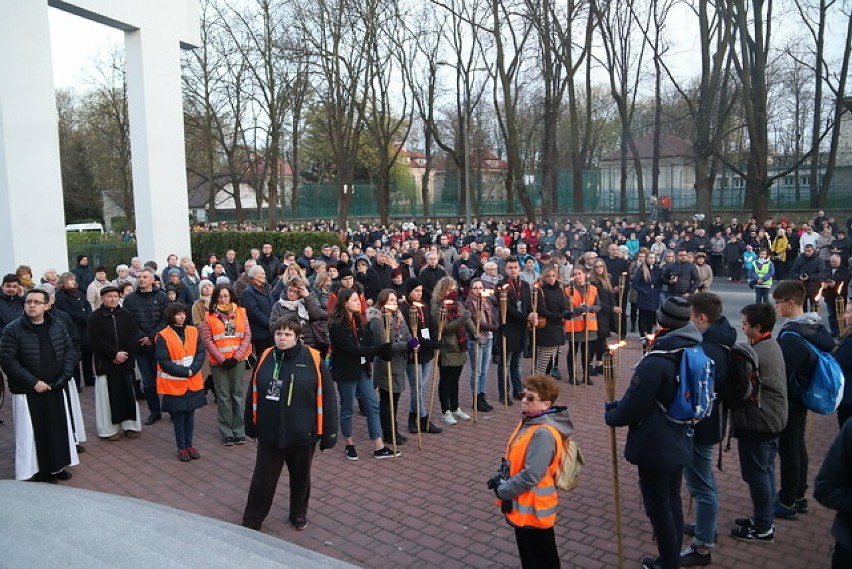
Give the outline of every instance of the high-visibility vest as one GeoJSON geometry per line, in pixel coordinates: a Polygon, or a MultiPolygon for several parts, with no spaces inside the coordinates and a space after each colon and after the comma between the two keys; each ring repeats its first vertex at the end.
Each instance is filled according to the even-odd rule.
{"type": "Polygon", "coordinates": [[[527,449],[536,431],[542,427],[549,431],[554,438],[555,448],[554,456],[544,475],[535,487],[512,498],[512,511],[505,514],[507,521],[515,527],[544,529],[554,527],[558,502],[557,488],[555,483],[557,470],[562,460],[562,450],[561,437],[556,429],[548,425],[536,425],[526,429],[521,435],[516,436],[522,425],[522,421],[515,430],[508,443],[506,455],[510,465],[509,472],[510,476],[516,476],[523,468],[527,449]]]}
{"type": "MultiPolygon", "coordinates": [[[[585,284],[586,290],[583,295],[578,287],[564,287],[564,293],[570,304],[570,308],[575,308],[583,304],[591,307],[597,302],[597,288],[590,284],[585,284]]],[[[586,312],[588,313],[575,315],[571,319],[566,320],[564,328],[566,332],[585,332],[587,323],[589,331],[598,331],[597,316],[595,312],[586,312]]]]}
{"type": "MultiPolygon", "coordinates": [[[[317,436],[322,436],[324,432],[324,415],[323,390],[324,388],[322,374],[320,365],[322,360],[319,351],[309,346],[303,345],[308,350],[313,362],[317,379],[316,402],[316,432],[317,436]]],[[[271,347],[264,350],[257,363],[252,374],[250,391],[251,395],[251,405],[252,421],[257,425],[257,413],[260,394],[257,388],[257,376],[259,371],[267,358],[273,351],[275,347],[271,347]]]]}
{"type": "Polygon", "coordinates": [[[759,279],[763,279],[764,282],[759,286],[764,287],[772,287],[774,283],[774,278],[765,278],[769,273],[771,265],[771,261],[767,261],[767,262],[761,265],[762,264],[755,262],[753,266],[753,270],[758,278],[759,279]]]}
{"type": "MultiPolygon", "coordinates": [[[[177,365],[190,366],[195,358],[198,338],[198,330],[193,326],[185,326],[185,337],[183,343],[172,328],[166,327],[157,334],[166,342],[170,360],[177,365]]],[[[188,390],[195,391],[203,389],[203,378],[200,371],[190,377],[179,377],[166,373],[158,363],[157,368],[157,392],[162,395],[168,395],[179,396],[185,394],[188,390]]]]}
{"type": "MultiPolygon", "coordinates": [[[[234,313],[235,317],[233,320],[234,328],[232,335],[226,335],[226,324],[218,314],[210,313],[206,314],[206,322],[210,331],[212,340],[220,352],[227,358],[233,357],[234,354],[239,348],[245,333],[247,322],[247,317],[244,308],[238,307],[234,313]]],[[[212,354],[208,354],[208,360],[211,364],[218,365],[216,358],[212,354]]]]}

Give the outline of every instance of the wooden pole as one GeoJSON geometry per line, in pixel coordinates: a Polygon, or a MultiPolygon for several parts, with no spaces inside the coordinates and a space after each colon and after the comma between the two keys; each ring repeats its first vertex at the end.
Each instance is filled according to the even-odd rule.
{"type": "MultiPolygon", "coordinates": [[[[418,449],[422,451],[422,433],[420,417],[421,396],[420,391],[420,383],[421,379],[420,374],[419,355],[419,351],[415,350],[413,354],[415,379],[416,415],[416,420],[418,443],[418,449]]],[[[409,320],[412,337],[418,338],[418,319],[418,307],[412,306],[409,311],[409,320]]]]}
{"type": "MultiPolygon", "coordinates": [[[[440,358],[440,348],[435,350],[434,362],[430,392],[428,415],[429,421],[431,421],[433,409],[435,393],[439,379],[438,374],[439,376],[440,358]]],[[[445,304],[441,304],[439,320],[437,326],[438,332],[437,341],[441,342],[446,321],[447,309],[445,304]]]]}
{"type": "MultiPolygon", "coordinates": [[[[624,569],[624,558],[621,517],[620,490],[617,449],[616,427],[610,427],[610,441],[612,476],[614,504],[617,556],[619,569],[624,569]]],[[[616,348],[606,349],[604,354],[603,367],[606,396],[608,401],[614,401],[616,389],[616,367],[613,352],[616,348]]]]}
{"type": "Polygon", "coordinates": [[[502,355],[504,398],[504,409],[506,414],[508,414],[509,384],[507,354],[507,341],[506,337],[507,315],[508,292],[505,284],[499,291],[500,315],[503,328],[502,335],[502,355]]]}
{"type": "MultiPolygon", "coordinates": [[[[537,360],[536,347],[536,335],[537,327],[533,325],[531,332],[531,340],[532,373],[536,373],[536,364],[537,360]]],[[[538,288],[537,283],[531,287],[532,303],[532,312],[537,314],[538,294],[538,288]]]]}
{"type": "Polygon", "coordinates": [[[840,337],[845,336],[845,328],[846,330],[845,322],[846,300],[843,292],[844,282],[841,282],[838,288],[837,295],[835,299],[835,315],[837,322],[840,337]]]}
{"type": "Polygon", "coordinates": [[[570,321],[571,331],[570,340],[571,344],[569,348],[571,354],[572,364],[571,375],[572,373],[572,387],[574,395],[576,396],[576,386],[579,381],[577,373],[575,341],[575,335],[574,316],[573,312],[574,306],[574,301],[576,288],[572,279],[570,286],[570,307],[572,312],[570,321]]]}
{"type": "MultiPolygon", "coordinates": [[[[388,392],[389,404],[390,422],[392,446],[395,459],[397,455],[397,443],[395,419],[395,411],[393,401],[393,378],[392,361],[386,362],[388,379],[388,392]]],[[[391,342],[391,322],[394,315],[392,312],[386,310],[383,312],[385,328],[385,342],[391,342]]]]}
{"type": "Polygon", "coordinates": [[[473,383],[471,386],[473,417],[474,424],[478,423],[478,404],[477,406],[478,393],[477,388],[478,384],[480,364],[479,360],[481,353],[479,338],[481,331],[482,301],[482,296],[480,292],[475,301],[476,313],[476,335],[474,347],[474,355],[473,383]]]}

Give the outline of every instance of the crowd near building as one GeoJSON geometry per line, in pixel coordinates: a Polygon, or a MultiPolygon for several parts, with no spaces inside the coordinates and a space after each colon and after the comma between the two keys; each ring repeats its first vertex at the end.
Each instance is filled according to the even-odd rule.
{"type": "MultiPolygon", "coordinates": [[[[513,465],[490,481],[516,534],[523,567],[557,567],[554,469],[561,456],[561,439],[574,430],[566,407],[556,405],[560,381],[579,387],[599,381],[610,342],[640,342],[645,352],[623,397],[606,403],[606,424],[629,427],[624,458],[637,466],[644,505],[656,537],[658,553],[643,560],[645,568],[709,565],[716,541],[719,494],[713,478],[713,450],[723,436],[723,419],[729,412],[752,502],[729,535],[740,541],[764,543],[776,539],[776,518],[795,519],[808,511],[805,430],[808,409],[800,399],[816,364],[815,348],[833,353],[846,375],[852,376],[852,307],[848,311],[852,217],[842,222],[821,211],[812,220],[662,219],[649,222],[617,218],[539,224],[490,220],[468,224],[425,220],[388,227],[366,224],[341,232],[341,242],[282,252],[260,241],[244,259],[233,249],[208,253],[200,263],[176,253],[162,261],[133,258],[115,267],[92,266],[89,256],[79,255],[71,271],[8,266],[0,297],[0,365],[7,378],[16,425],[15,478],[52,483],[69,479],[84,455],[86,438],[79,393],[93,387],[97,436],[116,443],[138,437],[169,414],[174,427],[176,459],[188,463],[203,458],[194,441],[194,411],[214,399],[221,445],[230,446],[257,439],[259,450],[242,523],[258,530],[269,513],[282,465],[290,469],[290,522],[297,531],[307,528],[311,465],[315,448],[332,449],[340,435],[346,460],[396,458],[413,434],[434,436],[500,406],[521,406],[523,420],[506,448],[513,465]],[[678,352],[697,345],[716,362],[716,404],[709,416],[690,426],[668,421],[664,407],[677,390],[678,352]],[[726,390],[739,326],[748,340],[762,380],[760,405],[737,407],[726,390]],[[754,303],[743,308],[740,322],[728,322],[713,286],[722,279],[754,291],[754,303]],[[695,503],[695,522],[685,524],[680,495],[682,478],[695,503]],[[355,441],[352,426],[364,415],[369,441],[355,441]],[[523,378],[521,363],[528,357],[534,373],[523,378]],[[399,410],[401,393],[410,392],[407,409],[399,410]],[[776,317],[785,319],[776,335],[776,317]]],[[[852,567],[852,520],[847,506],[850,474],[852,390],[848,386],[837,412],[841,433],[817,478],[814,497],[838,511],[834,567],[852,567]]],[[[333,223],[317,222],[302,229],[337,230],[333,223]]]]}

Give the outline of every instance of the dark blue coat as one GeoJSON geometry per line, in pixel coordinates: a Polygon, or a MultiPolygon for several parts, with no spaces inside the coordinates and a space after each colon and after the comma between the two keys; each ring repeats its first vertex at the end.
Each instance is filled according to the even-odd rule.
{"type": "Polygon", "coordinates": [[[802,338],[806,339],[818,348],[824,351],[832,351],[835,346],[834,340],[830,333],[821,323],[821,318],[813,313],[806,313],[798,317],[792,318],[784,324],[777,340],[783,352],[787,377],[788,405],[790,409],[805,409],[801,394],[810,384],[817,357],[804,342],[802,338]],[[797,332],[801,337],[788,332],[797,332]]]}
{"type": "Polygon", "coordinates": [[[642,270],[637,270],[631,282],[631,288],[637,292],[637,305],[640,310],[651,310],[656,311],[660,305],[660,293],[662,289],[662,269],[655,265],[650,271],[650,279],[646,281],[642,270]]]}
{"type": "Polygon", "coordinates": [[[695,428],[695,445],[714,445],[723,439],[721,403],[717,394],[727,393],[730,353],[723,346],[730,348],[736,342],[737,332],[731,325],[726,317],[722,316],[710,325],[708,329],[703,332],[701,345],[705,352],[715,363],[715,390],[717,397],[711,415],[699,422],[695,428]]]}
{"type": "Polygon", "coordinates": [[[262,291],[250,284],[245,290],[241,299],[242,304],[246,311],[249,321],[253,342],[271,337],[270,326],[269,320],[275,300],[267,284],[262,291]]]}
{"type": "MultiPolygon", "coordinates": [[[[678,364],[670,358],[656,354],[648,354],[637,364],[629,386],[621,399],[605,413],[606,424],[610,426],[629,426],[624,456],[632,464],[666,470],[684,466],[691,461],[693,449],[693,439],[689,434],[687,427],[669,421],[660,405],[667,406],[672,401],[677,389],[676,376],[678,372],[678,364]]],[[[701,342],[702,336],[694,324],[690,323],[682,328],[658,334],[654,348],[660,350],[671,350],[693,346],[701,342]]]]}

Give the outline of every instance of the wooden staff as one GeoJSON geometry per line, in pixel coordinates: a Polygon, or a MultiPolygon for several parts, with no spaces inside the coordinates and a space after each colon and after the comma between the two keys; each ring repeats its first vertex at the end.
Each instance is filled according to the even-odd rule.
{"type": "MultiPolygon", "coordinates": [[[[534,324],[532,328],[531,335],[532,340],[531,343],[532,369],[532,373],[536,373],[536,364],[537,360],[536,347],[536,332],[537,328],[534,324]]],[[[532,303],[532,312],[537,314],[538,294],[538,283],[536,283],[531,287],[532,303]]]]}
{"type": "Polygon", "coordinates": [[[622,339],[622,325],[623,321],[622,318],[625,314],[623,303],[624,299],[624,291],[626,284],[627,274],[626,272],[622,272],[619,278],[619,307],[621,312],[618,316],[618,337],[619,343],[622,339]]]}
{"type": "Polygon", "coordinates": [[[502,363],[504,375],[503,383],[504,391],[504,409],[508,415],[509,385],[507,355],[507,341],[506,337],[507,315],[508,292],[506,288],[509,285],[505,285],[499,289],[499,299],[501,323],[503,325],[502,338],[502,363]]]}
{"type": "Polygon", "coordinates": [[[471,386],[473,417],[474,424],[478,423],[478,392],[477,390],[479,377],[481,349],[479,339],[481,331],[482,301],[482,293],[477,296],[475,304],[476,308],[476,335],[474,347],[474,358],[473,383],[471,386]]]}
{"type": "MultiPolygon", "coordinates": [[[[616,427],[610,427],[610,441],[613,489],[618,565],[619,569],[624,569],[624,558],[621,521],[620,491],[617,448],[616,427]]],[[[603,356],[603,371],[606,395],[608,401],[615,401],[616,383],[616,367],[613,353],[619,346],[609,346],[603,356]]]]}
{"type": "Polygon", "coordinates": [[[574,306],[575,291],[576,289],[573,280],[572,280],[569,287],[571,295],[570,298],[570,307],[572,311],[570,320],[571,332],[570,342],[571,342],[570,350],[572,362],[572,368],[571,372],[573,380],[573,391],[576,396],[576,385],[578,381],[576,360],[575,339],[575,331],[573,310],[574,306]]]}
{"type": "MultiPolygon", "coordinates": [[[[418,442],[418,449],[422,451],[422,433],[420,417],[420,407],[421,403],[420,388],[420,377],[419,350],[415,350],[413,354],[414,363],[415,383],[416,411],[416,419],[418,442]]],[[[413,304],[409,310],[409,320],[412,337],[418,338],[418,307],[413,304]]]]}
{"type": "MultiPolygon", "coordinates": [[[[388,361],[387,363],[389,405],[390,421],[391,435],[394,458],[397,456],[397,443],[393,397],[393,382],[392,361],[388,361]]],[[[385,329],[385,343],[391,342],[391,324],[394,314],[386,309],[383,313],[385,329]]]]}
{"type": "MultiPolygon", "coordinates": [[[[439,368],[440,366],[440,348],[435,350],[435,354],[433,359],[434,363],[432,373],[430,392],[428,415],[429,422],[431,421],[434,402],[435,392],[437,388],[439,368]]],[[[446,303],[441,304],[439,320],[437,325],[438,333],[437,340],[440,344],[442,340],[443,333],[446,322],[447,310],[446,303]]]]}
{"type": "MultiPolygon", "coordinates": [[[[586,303],[586,298],[582,298],[581,305],[586,305],[586,310],[583,314],[584,336],[584,358],[582,362],[584,373],[584,384],[588,386],[589,380],[589,337],[588,314],[589,307],[586,303]]],[[[586,291],[585,296],[581,290],[581,296],[588,297],[589,284],[587,282],[586,287],[586,291]]]]}
{"type": "Polygon", "coordinates": [[[843,292],[844,282],[841,282],[838,288],[837,295],[835,299],[835,315],[837,322],[840,337],[845,336],[845,322],[846,300],[843,292]]]}

